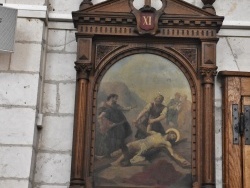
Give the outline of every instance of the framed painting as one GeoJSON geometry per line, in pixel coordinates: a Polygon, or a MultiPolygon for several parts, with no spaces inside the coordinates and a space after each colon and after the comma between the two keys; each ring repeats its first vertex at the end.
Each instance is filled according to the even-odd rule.
{"type": "Polygon", "coordinates": [[[144,53],[140,54],[131,55],[120,60],[108,69],[104,76],[101,79],[97,94],[97,109],[95,129],[94,160],[94,168],[93,173],[94,185],[98,187],[167,187],[171,188],[188,187],[192,187],[191,158],[191,153],[192,103],[191,89],[187,79],[181,70],[172,61],[157,55],[144,53]]]}
{"type": "Polygon", "coordinates": [[[72,13],[74,24],[76,28],[77,56],[75,64],[76,74],[76,86],[73,141],[70,188],[191,188],[210,188],[215,187],[214,130],[214,80],[217,68],[216,63],[216,53],[217,33],[222,25],[223,17],[216,16],[211,5],[208,10],[201,9],[180,0],[161,0],[163,6],[157,10],[151,6],[151,1],[147,0],[142,8],[136,9],[133,4],[134,0],[112,0],[93,5],[90,0],[84,0],[80,6],[80,10],[72,13]]]}

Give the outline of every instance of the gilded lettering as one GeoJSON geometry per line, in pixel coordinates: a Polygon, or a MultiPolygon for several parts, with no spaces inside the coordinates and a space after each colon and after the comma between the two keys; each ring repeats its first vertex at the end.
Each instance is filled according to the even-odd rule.
{"type": "Polygon", "coordinates": [[[151,25],[152,23],[152,17],[150,16],[143,16],[143,25],[151,25]]]}

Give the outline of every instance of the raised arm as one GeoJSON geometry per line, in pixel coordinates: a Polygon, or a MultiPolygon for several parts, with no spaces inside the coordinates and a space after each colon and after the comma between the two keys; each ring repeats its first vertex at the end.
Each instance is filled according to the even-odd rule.
{"type": "Polygon", "coordinates": [[[152,105],[150,102],[149,104],[147,104],[143,110],[139,113],[135,121],[134,122],[136,125],[140,119],[149,111],[152,105]]]}
{"type": "Polygon", "coordinates": [[[134,107],[128,106],[130,107],[124,107],[120,105],[116,105],[118,106],[116,107],[122,111],[126,112],[131,110],[137,107],[136,104],[134,107]]]}
{"type": "Polygon", "coordinates": [[[165,107],[159,117],[153,119],[149,119],[149,124],[150,124],[161,121],[166,118],[167,112],[167,107],[165,107]]]}

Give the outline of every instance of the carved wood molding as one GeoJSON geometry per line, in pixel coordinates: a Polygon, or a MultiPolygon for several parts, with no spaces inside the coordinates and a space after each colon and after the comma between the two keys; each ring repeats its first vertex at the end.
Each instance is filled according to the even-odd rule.
{"type": "MultiPolygon", "coordinates": [[[[183,1],[177,0],[163,0],[163,8],[159,13],[160,16],[156,26],[150,32],[150,28],[144,27],[139,28],[144,30],[138,33],[138,27],[141,21],[136,14],[131,12],[134,7],[129,6],[129,0],[114,0],[106,1],[96,5],[92,5],[90,0],[84,0],[81,6],[81,10],[72,13],[74,24],[77,29],[76,35],[78,44],[77,59],[75,66],[77,74],[75,116],[74,119],[74,132],[72,158],[71,180],[70,185],[71,188],[82,187],[89,188],[93,187],[93,177],[95,130],[97,107],[97,95],[100,82],[103,77],[110,67],[123,58],[127,57],[134,54],[154,54],[170,60],[174,64],[183,72],[190,86],[192,102],[192,170],[193,188],[203,187],[206,188],[215,187],[214,154],[214,124],[213,115],[214,111],[213,107],[214,95],[214,78],[216,74],[216,43],[218,40],[216,35],[222,24],[223,18],[193,6],[183,1]]],[[[152,11],[150,13],[156,14],[156,12],[152,11]]],[[[152,10],[150,6],[148,10],[152,10]]]]}
{"type": "Polygon", "coordinates": [[[196,71],[197,67],[197,54],[198,56],[197,52],[197,49],[195,48],[179,48],[181,49],[177,49],[183,56],[187,58],[187,59],[194,68],[196,71]]]}
{"type": "MultiPolygon", "coordinates": [[[[213,30],[204,28],[196,28],[188,29],[188,28],[184,26],[183,28],[177,28],[173,27],[163,28],[159,27],[159,30],[156,36],[161,37],[183,37],[188,38],[186,37],[199,38],[215,38],[217,33],[216,29],[213,30]]],[[[138,35],[135,31],[135,26],[127,26],[127,27],[122,25],[116,26],[106,26],[86,25],[82,25],[80,26],[79,27],[79,31],[80,29],[79,35],[92,35],[93,33],[97,35],[110,35],[110,34],[118,36],[138,36],[138,35]]]]}
{"type": "Polygon", "coordinates": [[[217,71],[217,66],[213,67],[200,67],[200,72],[202,76],[203,80],[203,84],[214,84],[214,77],[215,77],[217,73],[216,69],[217,71]]]}
{"type": "MultiPolygon", "coordinates": [[[[130,28],[136,28],[136,20],[134,16],[130,14],[127,15],[115,17],[108,15],[100,17],[99,18],[94,15],[87,15],[83,18],[76,14],[76,20],[79,28],[79,32],[85,33],[92,32],[94,33],[92,34],[97,34],[102,32],[104,34],[108,32],[109,31],[105,29],[107,28],[112,28],[117,29],[117,33],[119,27],[113,27],[120,25],[122,29],[123,28],[129,29],[130,28]],[[108,25],[110,27],[104,27],[108,25]],[[90,27],[85,27],[88,26],[90,27]]],[[[206,18],[195,17],[191,17],[187,19],[178,17],[170,16],[163,15],[159,21],[159,29],[164,29],[162,28],[169,29],[179,27],[180,29],[193,28],[200,28],[200,31],[203,31],[205,36],[209,36],[209,34],[205,35],[207,31],[211,31],[211,28],[215,30],[215,34],[218,30],[219,29],[217,28],[222,26],[222,21],[220,17],[218,18],[214,18],[210,20],[206,18]]]]}
{"type": "MultiPolygon", "coordinates": [[[[222,26],[222,21],[220,17],[218,18],[211,18],[211,19],[195,17],[191,17],[187,19],[178,17],[163,15],[159,21],[159,27],[162,28],[166,28],[175,26],[176,27],[181,27],[185,28],[190,27],[213,28],[217,30],[219,29],[217,28],[222,26]]],[[[76,14],[75,17],[75,21],[77,21],[77,26],[86,25],[101,25],[99,26],[107,25],[111,26],[122,25],[127,27],[127,26],[132,24],[134,28],[135,25],[136,27],[136,19],[133,15],[129,14],[121,16],[121,15],[115,17],[108,15],[102,15],[97,16],[93,15],[82,17],[81,16],[76,14]]],[[[83,32],[84,31],[80,29],[80,33],[81,31],[83,32]]]]}
{"type": "MultiPolygon", "coordinates": [[[[151,34],[164,37],[181,37],[210,38],[215,38],[219,28],[222,26],[223,18],[207,12],[190,5],[190,4],[176,0],[162,0],[162,8],[157,11],[152,11],[154,20],[155,26],[152,30],[147,31],[140,28],[140,23],[143,22],[140,14],[143,13],[143,8],[140,10],[135,9],[133,5],[133,0],[125,1],[124,0],[120,2],[114,0],[99,4],[95,10],[94,6],[83,11],[77,11],[72,13],[75,26],[78,30],[79,34],[85,34],[108,35],[110,34],[115,35],[137,36],[143,34],[151,34]],[[117,12],[114,10],[116,2],[120,6],[124,6],[124,11],[120,9],[117,12]],[[187,16],[183,16],[183,14],[187,14],[187,16]],[[104,8],[104,10],[100,9],[104,8]]],[[[149,6],[148,10],[152,9],[149,6]]]]}
{"type": "Polygon", "coordinates": [[[77,79],[83,79],[87,80],[89,77],[89,75],[92,69],[92,64],[86,64],[75,62],[75,69],[77,72],[77,79]]]}
{"type": "Polygon", "coordinates": [[[95,64],[95,68],[97,67],[103,58],[110,53],[114,53],[117,50],[126,46],[127,45],[113,45],[101,44],[97,44],[96,47],[96,53],[95,57],[96,55],[95,60],[96,58],[95,64]]]}

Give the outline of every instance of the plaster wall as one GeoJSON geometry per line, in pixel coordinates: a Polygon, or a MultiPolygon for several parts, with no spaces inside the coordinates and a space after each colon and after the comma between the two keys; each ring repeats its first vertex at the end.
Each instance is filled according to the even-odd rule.
{"type": "MultiPolygon", "coordinates": [[[[69,188],[72,143],[74,107],[75,77],[74,62],[76,58],[75,30],[71,18],[71,11],[77,10],[82,0],[67,1],[63,0],[0,0],[0,3],[46,7],[46,13],[41,16],[31,11],[26,14],[20,14],[17,22],[15,52],[11,54],[0,54],[0,170],[0,187],[7,188],[69,188]],[[42,129],[37,128],[37,114],[43,114],[42,129]]],[[[250,0],[217,0],[214,5],[218,15],[225,16],[224,25],[219,33],[220,39],[217,46],[217,62],[218,70],[250,71],[250,65],[248,61],[250,57],[250,0]]],[[[220,80],[216,78],[215,105],[216,171],[216,187],[222,187],[222,130],[221,107],[222,101],[220,80]]],[[[185,0],[188,2],[199,7],[203,5],[200,0],[185,0]]],[[[143,1],[135,0],[135,5],[140,6],[143,1]]],[[[155,6],[159,6],[161,0],[154,0],[155,6]]],[[[100,0],[92,0],[94,4],[101,2],[100,0]]]]}

